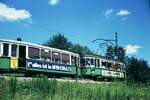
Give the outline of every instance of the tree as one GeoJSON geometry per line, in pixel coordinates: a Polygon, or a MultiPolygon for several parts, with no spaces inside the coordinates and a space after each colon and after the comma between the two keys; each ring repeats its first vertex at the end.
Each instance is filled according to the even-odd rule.
{"type": "Polygon", "coordinates": [[[124,48],[119,46],[118,48],[118,52],[117,57],[118,55],[118,60],[122,62],[125,62],[125,53],[126,55],[125,50],[124,48]]]}
{"type": "Polygon", "coordinates": [[[106,50],[106,52],[105,56],[109,58],[114,59],[114,55],[115,57],[114,53],[115,54],[114,48],[112,46],[108,46],[106,50]]]}
{"type": "Polygon", "coordinates": [[[117,50],[116,49],[116,47],[108,46],[106,50],[106,52],[105,56],[112,59],[115,59],[116,53],[115,52],[117,51],[117,56],[118,58],[116,59],[122,62],[125,62],[125,51],[123,47],[119,46],[117,50]]]}
{"type": "Polygon", "coordinates": [[[72,44],[69,40],[68,42],[68,38],[63,35],[59,33],[51,37],[48,41],[43,44],[43,45],[56,48],[66,50],[71,51],[78,54],[82,57],[84,56],[82,55],[89,54],[94,54],[94,52],[93,52],[86,46],[82,46],[79,44],[72,44]]]}
{"type": "Polygon", "coordinates": [[[148,62],[142,59],[139,60],[139,59],[133,57],[129,59],[126,70],[127,74],[127,78],[129,81],[140,82],[145,83],[149,80],[150,76],[150,71],[149,67],[147,63],[148,62]]]}
{"type": "Polygon", "coordinates": [[[64,50],[70,50],[70,49],[72,45],[72,44],[69,40],[68,42],[68,38],[67,38],[63,35],[59,33],[57,34],[52,37],[46,42],[43,44],[46,46],[52,47],[64,50]]]}
{"type": "Polygon", "coordinates": [[[73,44],[70,50],[70,51],[78,54],[82,57],[83,57],[84,53],[83,55],[83,51],[84,51],[82,46],[79,44],[74,44],[74,46],[73,44]]]}
{"type": "Polygon", "coordinates": [[[70,50],[71,51],[78,54],[82,57],[87,54],[91,55],[95,55],[94,52],[91,51],[87,46],[83,46],[79,44],[76,44],[72,45],[72,46],[70,50]]]}
{"type": "Polygon", "coordinates": [[[90,49],[86,46],[81,47],[83,48],[83,54],[86,55],[84,54],[91,55],[97,55],[92,51],[90,50],[92,49],[90,49]]]}

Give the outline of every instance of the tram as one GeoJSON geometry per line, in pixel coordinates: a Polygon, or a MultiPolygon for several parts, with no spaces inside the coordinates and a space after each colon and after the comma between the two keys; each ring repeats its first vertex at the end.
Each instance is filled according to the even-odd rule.
{"type": "Polygon", "coordinates": [[[125,79],[126,76],[125,75],[126,71],[125,73],[125,64],[121,62],[116,61],[111,59],[106,58],[106,57],[91,55],[86,55],[82,58],[83,60],[83,64],[82,73],[84,76],[85,77],[89,77],[87,78],[91,77],[91,78],[104,80],[105,79],[109,80],[116,79],[125,79]]]}
{"type": "Polygon", "coordinates": [[[30,43],[26,42],[10,40],[2,39],[0,41],[0,70],[7,71],[12,71],[28,73],[44,73],[63,76],[73,76],[77,74],[80,76],[81,75],[80,66],[80,56],[77,54],[67,51],[49,47],[44,46],[30,43]],[[77,71],[78,70],[80,71],[77,71]]]}

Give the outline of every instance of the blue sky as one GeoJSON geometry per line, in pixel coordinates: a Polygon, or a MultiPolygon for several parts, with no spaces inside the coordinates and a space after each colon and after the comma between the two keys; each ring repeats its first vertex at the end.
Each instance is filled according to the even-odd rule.
{"type": "Polygon", "coordinates": [[[50,37],[55,34],[59,32],[63,33],[68,39],[74,43],[79,43],[87,46],[93,50],[97,53],[104,53],[104,49],[99,47],[97,43],[92,43],[91,41],[98,38],[114,38],[114,33],[118,31],[119,37],[119,45],[123,46],[127,51],[127,56],[135,56],[140,58],[144,58],[146,60],[150,63],[150,44],[149,46],[150,40],[150,11],[148,3],[148,0],[0,0],[0,38],[7,39],[16,39],[16,37],[22,37],[26,41],[36,43],[42,43],[46,41],[50,37]]]}

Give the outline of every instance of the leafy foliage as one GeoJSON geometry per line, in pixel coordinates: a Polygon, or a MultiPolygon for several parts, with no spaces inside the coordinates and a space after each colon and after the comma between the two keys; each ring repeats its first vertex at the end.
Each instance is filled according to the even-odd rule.
{"type": "Polygon", "coordinates": [[[51,79],[53,80],[51,80],[46,77],[42,77],[44,78],[34,78],[31,80],[13,80],[14,82],[12,83],[18,83],[12,85],[16,88],[12,88],[10,84],[12,84],[11,80],[0,80],[0,99],[3,100],[149,100],[150,96],[149,92],[150,92],[149,86],[144,86],[140,85],[140,87],[133,84],[132,85],[130,84],[128,85],[124,83],[111,83],[107,84],[103,83],[99,84],[95,83],[84,83],[62,82],[51,79]],[[15,92],[15,93],[12,92],[16,91],[15,92]],[[13,96],[13,97],[11,96],[12,94],[13,96]]]}
{"type": "MultiPolygon", "coordinates": [[[[110,46],[109,45],[106,51],[106,55],[105,53],[106,57],[113,59],[115,59],[116,53],[115,55],[116,49],[117,48],[110,46]]],[[[125,51],[123,47],[119,46],[117,52],[117,56],[118,58],[116,59],[122,62],[125,62],[125,51]]]]}
{"type": "Polygon", "coordinates": [[[94,52],[92,52],[89,48],[85,46],[81,46],[80,44],[74,44],[71,48],[71,50],[69,50],[75,53],[77,53],[82,57],[87,54],[91,55],[91,54],[95,55],[94,52]]]}
{"type": "Polygon", "coordinates": [[[81,46],[80,44],[74,44],[69,41],[68,38],[63,35],[59,33],[57,34],[52,37],[45,43],[43,44],[46,46],[57,48],[59,49],[71,51],[80,55],[81,57],[86,54],[94,54],[94,52],[92,52],[89,48],[85,46],[81,46]]]}
{"type": "Polygon", "coordinates": [[[150,78],[150,69],[146,61],[142,59],[139,60],[139,59],[132,57],[133,58],[129,59],[127,66],[127,70],[126,68],[127,72],[127,77],[129,81],[139,82],[146,83],[150,78]]]}
{"type": "Polygon", "coordinates": [[[69,40],[68,42],[68,38],[67,38],[63,35],[59,33],[57,34],[52,37],[46,42],[43,44],[46,46],[52,47],[64,50],[70,50],[70,49],[72,45],[72,44],[69,40]]]}
{"type": "Polygon", "coordinates": [[[114,48],[112,46],[108,46],[106,50],[106,55],[105,53],[106,57],[113,59],[114,59],[115,53],[114,48]]]}
{"type": "Polygon", "coordinates": [[[77,53],[81,56],[83,56],[83,48],[80,44],[76,44],[72,46],[70,51],[75,52],[73,53],[77,53]]]}

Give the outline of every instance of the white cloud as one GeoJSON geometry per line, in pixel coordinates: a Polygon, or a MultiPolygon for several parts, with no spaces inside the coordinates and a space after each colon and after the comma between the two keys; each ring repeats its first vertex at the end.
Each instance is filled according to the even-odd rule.
{"type": "Polygon", "coordinates": [[[31,16],[30,12],[26,10],[22,9],[23,10],[18,10],[14,8],[11,8],[6,5],[2,3],[0,3],[0,20],[14,21],[19,20],[29,19],[31,16]]]}
{"type": "Polygon", "coordinates": [[[112,9],[107,9],[104,14],[106,18],[107,18],[112,15],[112,14],[114,10],[112,9]]]}
{"type": "Polygon", "coordinates": [[[138,50],[143,47],[139,46],[140,45],[129,45],[131,44],[128,45],[125,47],[127,55],[128,54],[134,54],[138,53],[138,50]]]}
{"type": "Polygon", "coordinates": [[[132,13],[127,10],[120,10],[115,14],[118,16],[127,16],[131,14],[132,13]]]}
{"type": "Polygon", "coordinates": [[[59,0],[49,0],[49,4],[52,5],[57,5],[59,2],[59,0]]]}

